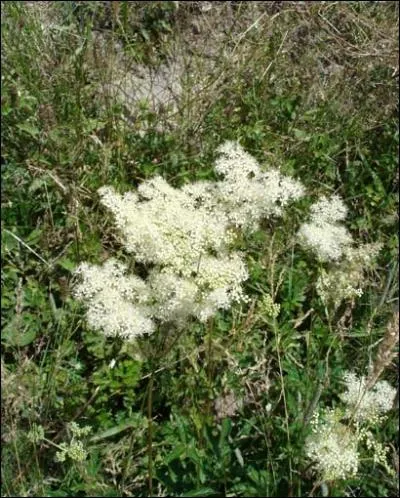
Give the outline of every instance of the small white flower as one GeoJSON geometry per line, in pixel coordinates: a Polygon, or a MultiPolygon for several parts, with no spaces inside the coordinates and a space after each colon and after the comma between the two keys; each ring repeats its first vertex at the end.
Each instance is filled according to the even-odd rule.
{"type": "Polygon", "coordinates": [[[335,225],[327,223],[318,223],[313,222],[309,223],[304,223],[301,227],[299,232],[300,240],[311,249],[324,261],[336,261],[342,256],[344,248],[348,245],[352,243],[352,239],[346,228],[339,225],[335,225]]]}
{"type": "Polygon", "coordinates": [[[357,297],[361,297],[363,293],[362,285],[365,285],[365,271],[371,267],[381,247],[379,244],[365,244],[356,248],[346,247],[343,254],[343,258],[341,262],[333,265],[329,271],[322,270],[318,278],[316,285],[317,292],[325,304],[333,303],[336,309],[344,299],[353,299],[357,297]]]}
{"type": "Polygon", "coordinates": [[[379,421],[379,417],[391,409],[396,395],[396,391],[386,380],[378,381],[372,389],[367,390],[367,378],[364,376],[359,377],[353,372],[347,372],[344,376],[346,391],[340,395],[341,400],[347,405],[347,416],[352,416],[359,421],[366,421],[373,423],[379,421]]]}
{"type": "Polygon", "coordinates": [[[281,214],[284,207],[293,200],[297,200],[304,195],[304,188],[299,182],[283,175],[278,171],[272,168],[267,171],[262,171],[257,161],[242,148],[237,142],[226,142],[217,150],[220,154],[215,167],[216,171],[224,177],[222,181],[217,182],[219,202],[221,207],[225,212],[230,222],[240,228],[256,229],[261,219],[281,214]]]}
{"type": "Polygon", "coordinates": [[[344,479],[355,476],[357,474],[359,463],[359,456],[357,448],[358,444],[358,437],[349,427],[339,422],[340,417],[336,411],[332,410],[326,410],[320,417],[315,413],[312,423],[312,433],[306,442],[306,454],[308,458],[314,462],[314,467],[323,480],[329,480],[344,479]]]}
{"type": "Polygon", "coordinates": [[[155,325],[149,317],[150,311],[146,303],[149,298],[149,293],[145,282],[135,276],[126,276],[127,267],[113,259],[109,259],[103,266],[91,265],[84,263],[80,265],[76,271],[76,275],[79,281],[74,288],[74,294],[76,298],[84,302],[87,308],[86,318],[89,326],[96,330],[101,330],[107,336],[120,336],[130,340],[138,336],[152,333],[155,325]]]}
{"type": "Polygon", "coordinates": [[[347,213],[347,208],[340,197],[334,194],[329,200],[326,196],[322,196],[316,203],[314,203],[311,207],[312,220],[317,223],[330,223],[330,224],[345,220],[347,213]]]}
{"type": "Polygon", "coordinates": [[[311,206],[311,221],[302,225],[299,232],[300,241],[305,245],[311,248],[319,257],[322,261],[334,261],[339,260],[347,247],[351,245],[353,240],[350,234],[345,227],[337,222],[344,220],[347,210],[342,200],[337,196],[332,196],[329,200],[323,196],[318,202],[311,206]]]}

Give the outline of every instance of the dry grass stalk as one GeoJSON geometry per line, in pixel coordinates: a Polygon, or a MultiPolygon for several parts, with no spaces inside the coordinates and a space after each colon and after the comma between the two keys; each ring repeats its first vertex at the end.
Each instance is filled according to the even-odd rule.
{"type": "Polygon", "coordinates": [[[395,355],[394,350],[399,340],[399,312],[396,312],[389,322],[383,339],[378,350],[375,361],[372,366],[371,371],[367,380],[367,390],[373,387],[384,370],[390,363],[395,355]]]}

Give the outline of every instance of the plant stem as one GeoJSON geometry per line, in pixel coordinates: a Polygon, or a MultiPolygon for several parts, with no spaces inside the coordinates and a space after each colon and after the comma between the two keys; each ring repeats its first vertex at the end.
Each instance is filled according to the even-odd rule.
{"type": "Polygon", "coordinates": [[[213,343],[212,338],[213,320],[211,319],[208,324],[207,347],[207,376],[209,392],[209,395],[207,411],[209,416],[211,417],[211,400],[213,369],[213,362],[212,347],[213,343]]]}
{"type": "Polygon", "coordinates": [[[148,425],[148,447],[147,445],[148,453],[148,474],[149,496],[153,496],[153,485],[152,481],[153,473],[152,448],[152,435],[153,437],[152,430],[153,430],[152,423],[152,412],[153,390],[153,382],[154,384],[153,369],[149,380],[148,393],[147,405],[148,425]]]}
{"type": "Polygon", "coordinates": [[[286,434],[287,436],[288,448],[290,452],[289,465],[289,473],[290,471],[289,480],[290,488],[294,487],[293,486],[293,478],[292,459],[292,451],[290,435],[289,424],[289,416],[288,412],[286,396],[285,391],[285,387],[283,375],[283,371],[280,352],[280,340],[278,327],[277,323],[276,318],[273,318],[272,326],[275,337],[275,343],[277,355],[280,377],[282,397],[283,397],[285,417],[286,434]]]}

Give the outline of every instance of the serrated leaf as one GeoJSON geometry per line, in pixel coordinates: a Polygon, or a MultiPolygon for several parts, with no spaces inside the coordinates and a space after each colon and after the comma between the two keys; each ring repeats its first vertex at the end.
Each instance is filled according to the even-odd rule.
{"type": "Polygon", "coordinates": [[[35,229],[27,236],[26,241],[27,243],[31,245],[34,245],[38,243],[42,235],[42,230],[40,229],[35,229]]]}
{"type": "Polygon", "coordinates": [[[22,325],[21,316],[14,316],[10,323],[4,328],[1,335],[2,341],[3,341],[11,346],[22,347],[26,346],[30,344],[34,341],[36,337],[37,331],[34,326],[25,326],[24,330],[22,330],[22,325]]]}
{"type": "Polygon", "coordinates": [[[168,465],[171,462],[178,459],[184,454],[186,450],[184,445],[178,445],[175,449],[164,458],[164,463],[168,465]]]}

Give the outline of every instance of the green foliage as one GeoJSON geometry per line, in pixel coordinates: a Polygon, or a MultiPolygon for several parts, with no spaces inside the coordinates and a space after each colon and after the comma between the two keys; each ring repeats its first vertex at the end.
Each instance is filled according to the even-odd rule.
{"type": "MultiPolygon", "coordinates": [[[[311,2],[210,2],[211,10],[199,2],[48,2],[38,9],[29,2],[2,2],[2,164],[1,307],[2,329],[2,495],[11,496],[149,496],[149,378],[153,378],[152,415],[153,492],[158,496],[344,496],[391,496],[398,492],[398,482],[369,460],[356,480],[320,484],[303,455],[304,442],[309,430],[307,419],[317,406],[336,406],[344,370],[364,372],[373,357],[398,297],[398,73],[398,2],[311,2]],[[280,220],[269,220],[254,234],[237,241],[238,249],[245,251],[250,275],[245,287],[250,303],[218,315],[209,330],[197,323],[189,323],[180,336],[167,336],[161,358],[147,354],[161,339],[126,345],[86,329],[82,310],[71,297],[72,272],[82,260],[100,264],[113,254],[129,263],[129,255],[124,254],[108,214],[99,207],[97,189],[107,183],[124,193],[154,175],[161,175],[175,187],[197,180],[215,180],[212,168],[216,147],[227,140],[237,140],[257,159],[301,180],[311,194],[280,220]],[[382,242],[377,268],[366,276],[364,296],[356,303],[345,303],[335,311],[325,309],[314,288],[319,269],[316,260],[296,244],[296,233],[313,199],[332,193],[340,194],[349,208],[348,226],[357,242],[382,242]],[[156,106],[150,101],[121,100],[119,90],[127,91],[123,83],[111,85],[112,77],[151,69],[151,74],[178,57],[182,53],[184,64],[181,93],[174,102],[156,106]],[[67,426],[72,421],[94,428],[87,441],[88,458],[63,464],[54,462],[55,449],[49,442],[28,440],[33,427],[41,425],[48,440],[57,445],[67,441],[67,426]],[[228,417],[219,408],[230,392],[236,404],[228,417]],[[279,314],[270,314],[262,305],[266,295],[280,306],[279,314]]],[[[389,465],[395,468],[398,455],[396,410],[375,436],[391,449],[389,465]]],[[[383,375],[394,385],[398,375],[391,364],[383,375]]]]}

